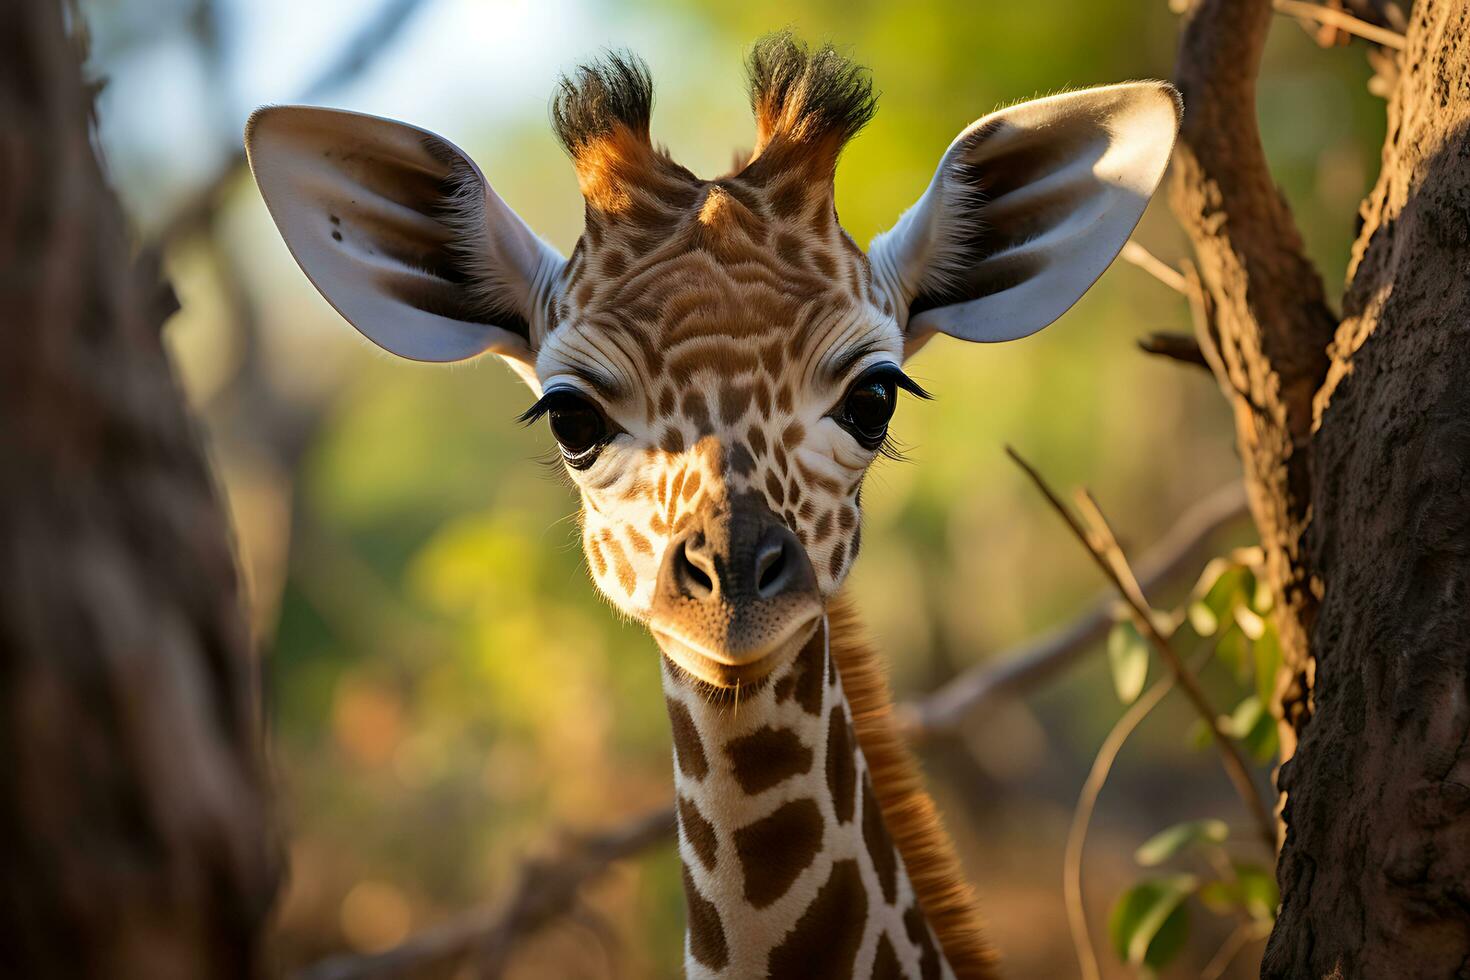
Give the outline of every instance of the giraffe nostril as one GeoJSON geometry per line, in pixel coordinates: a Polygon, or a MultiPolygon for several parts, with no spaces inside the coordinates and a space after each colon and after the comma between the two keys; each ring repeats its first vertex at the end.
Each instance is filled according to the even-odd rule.
{"type": "Polygon", "coordinates": [[[787,564],[785,542],[779,539],[759,555],[757,569],[757,593],[763,598],[768,598],[781,590],[787,564]]]}
{"type": "Polygon", "coordinates": [[[694,598],[701,599],[706,598],[715,592],[712,577],[691,557],[686,542],[679,545],[676,559],[679,573],[685,592],[694,598]]]}

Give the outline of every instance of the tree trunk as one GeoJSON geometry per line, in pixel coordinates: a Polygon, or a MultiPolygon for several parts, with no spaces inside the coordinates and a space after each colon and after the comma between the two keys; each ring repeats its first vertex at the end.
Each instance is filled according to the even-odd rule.
{"type": "Polygon", "coordinates": [[[1263,971],[1270,977],[1361,976],[1465,977],[1470,971],[1470,376],[1470,7],[1461,2],[1418,0],[1390,107],[1388,133],[1378,183],[1368,201],[1326,382],[1315,398],[1319,427],[1311,446],[1313,520],[1308,531],[1308,563],[1321,585],[1321,603],[1311,642],[1316,662],[1312,720],[1303,728],[1297,755],[1281,771],[1289,835],[1279,871],[1285,902],[1263,971]]]}
{"type": "Polygon", "coordinates": [[[1266,171],[1254,125],[1253,78],[1269,15],[1269,0],[1201,0],[1187,21],[1179,68],[1187,108],[1173,202],[1200,255],[1213,368],[1236,413],[1239,443],[1276,594],[1285,658],[1279,711],[1289,738],[1279,780],[1286,834],[1277,872],[1284,902],[1261,969],[1270,978],[1470,977],[1470,5],[1460,0],[1416,0],[1388,109],[1388,133],[1378,183],[1365,205],[1343,316],[1329,342],[1321,336],[1320,287],[1266,171]]]}
{"type": "Polygon", "coordinates": [[[251,977],[263,974],[263,935],[277,880],[249,640],[225,520],[159,336],[173,301],[153,262],[133,258],[122,216],[93,151],[92,88],[83,79],[78,10],[55,0],[6,0],[0,4],[0,761],[0,963],[10,976],[140,978],[251,977]]]}

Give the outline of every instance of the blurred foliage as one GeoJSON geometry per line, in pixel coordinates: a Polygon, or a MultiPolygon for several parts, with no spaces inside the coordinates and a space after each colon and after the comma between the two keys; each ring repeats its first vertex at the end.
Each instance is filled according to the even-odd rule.
{"type": "MultiPolygon", "coordinates": [[[[235,518],[267,658],[269,711],[292,846],[292,885],[282,909],[282,956],[295,963],[336,948],[378,949],[458,910],[503,896],[519,862],[557,827],[607,825],[668,799],[670,754],[654,649],[639,630],[615,619],[590,586],[577,544],[574,494],[544,459],[546,433],[512,423],[529,398],[510,372],[488,360],[446,369],[390,361],[353,335],[299,275],[247,180],[239,181],[208,236],[179,243],[168,257],[185,309],[168,327],[185,386],[203,413],[235,518]],[[262,398],[237,397],[249,371],[270,381],[262,398]],[[293,447],[281,454],[279,410],[288,409],[293,447]]],[[[1071,86],[1170,74],[1176,22],[1164,3],[1057,0],[1047,3],[610,0],[430,1],[377,67],[327,101],[427,124],[466,147],[517,211],[565,253],[581,227],[575,181],[544,123],[554,74],[606,46],[629,46],[649,59],[660,87],[654,134],[698,171],[711,174],[752,138],[738,60],[754,36],[788,25],[810,40],[834,39],[871,67],[883,97],[877,121],[846,152],[838,177],[838,207],[853,236],[865,243],[916,198],[952,135],[993,106],[1071,86]]],[[[1180,297],[1122,262],[1071,312],[1039,337],[1001,347],[932,342],[911,369],[938,400],[902,404],[894,430],[912,462],[878,464],[865,491],[865,550],[851,586],[892,661],[898,690],[914,694],[1068,616],[1100,586],[1094,570],[1000,452],[1013,442],[1060,484],[1088,483],[1137,552],[1191,502],[1238,474],[1230,417],[1204,374],[1139,355],[1135,337],[1188,324],[1180,297]]],[[[359,3],[92,0],[88,7],[104,76],[103,135],[123,191],[145,227],[155,227],[229,151],[250,106],[287,100],[365,12],[359,3]]],[[[1107,674],[1128,702],[1147,679],[1148,651],[1124,628],[1097,657],[1044,692],[973,722],[963,766],[939,752],[931,768],[1015,976],[1071,974],[1058,881],[1067,815],[1095,746],[1119,712],[1107,674]]],[[[1321,51],[1285,21],[1277,24],[1259,85],[1262,125],[1271,163],[1331,284],[1345,269],[1357,202],[1372,179],[1384,122],[1356,50],[1321,51]]],[[[1179,743],[1190,717],[1171,702],[1139,734],[1094,831],[1094,918],[1134,874],[1126,855],[1161,824],[1209,813],[1239,816],[1220,774],[1179,743]]],[[[1261,759],[1274,752],[1267,679],[1279,653],[1248,573],[1233,565],[1188,605],[1190,628],[1218,645],[1206,682],[1261,759]]],[[[1124,960],[1197,969],[1224,933],[1203,922],[1184,940],[1185,894],[1258,914],[1264,884],[1240,870],[1233,881],[1196,870],[1126,900],[1112,933],[1124,960]]],[[[615,955],[625,976],[676,976],[683,919],[677,860],[666,850],[618,871],[588,897],[620,939],[615,955]]],[[[516,967],[525,976],[598,975],[608,969],[571,925],[535,942],[516,967]]],[[[1168,262],[1182,256],[1182,239],[1158,201],[1136,237],[1168,262]]]]}

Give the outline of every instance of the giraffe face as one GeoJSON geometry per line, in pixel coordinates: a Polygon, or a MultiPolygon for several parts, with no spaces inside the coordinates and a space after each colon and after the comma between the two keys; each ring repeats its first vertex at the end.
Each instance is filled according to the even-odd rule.
{"type": "Polygon", "coordinates": [[[859,547],[860,485],[882,444],[899,389],[921,393],[901,372],[901,362],[937,333],[980,343],[1017,339],[1045,327],[1080,297],[1124,245],[1167,164],[1178,121],[1178,94],[1162,83],[1135,83],[1055,96],[1001,110],[970,125],[950,144],[921,198],[863,253],[840,227],[832,201],[838,154],[876,110],[868,74],[829,47],[812,52],[780,36],[755,48],[747,65],[757,136],[753,151],[726,177],[703,181],[675,162],[650,139],[652,82],[638,60],[615,54],[564,79],[551,107],[555,127],[575,166],[586,207],[586,230],[567,260],[541,241],[497,195],[469,157],[439,136],[396,122],[332,110],[272,106],[253,115],[245,135],[252,170],[284,239],[314,284],[370,341],[412,360],[446,362],[494,352],[509,362],[537,395],[528,417],[546,416],[582,496],[583,547],[598,587],[623,612],[646,623],[671,661],[705,683],[724,688],[759,681],[800,648],[852,566],[859,547]]]}
{"type": "Polygon", "coordinates": [[[721,686],[757,681],[806,640],[857,556],[860,538],[860,491],[864,475],[883,447],[900,388],[916,389],[902,373],[903,334],[875,288],[867,259],[836,223],[828,188],[809,193],[781,181],[771,192],[725,181],[685,185],[643,201],[646,218],[640,225],[612,223],[584,239],[568,269],[557,310],[559,320],[539,352],[535,367],[543,394],[532,414],[546,414],[582,498],[583,546],[595,582],[619,610],[648,625],[674,662],[705,682],[721,686]],[[635,248],[655,220],[660,246],[640,256],[635,248]]]}

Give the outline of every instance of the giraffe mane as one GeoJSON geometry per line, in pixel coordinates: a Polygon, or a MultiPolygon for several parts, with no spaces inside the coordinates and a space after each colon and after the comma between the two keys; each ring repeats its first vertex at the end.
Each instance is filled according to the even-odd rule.
{"type": "Polygon", "coordinates": [[[812,51],[787,31],[767,35],[756,42],[747,60],[749,94],[757,128],[756,142],[747,170],[763,158],[780,161],[770,166],[781,169],[808,166],[830,179],[841,150],[874,116],[878,104],[868,70],[843,56],[830,43],[812,51]]]}
{"type": "Polygon", "coordinates": [[[907,869],[919,904],[958,980],[993,980],[997,975],[997,955],[985,937],[976,894],[963,875],[954,845],[926,788],[916,758],[896,725],[885,667],[868,638],[855,607],[844,590],[829,603],[830,648],[851,708],[854,731],[868,765],[882,815],[907,869]]]}

